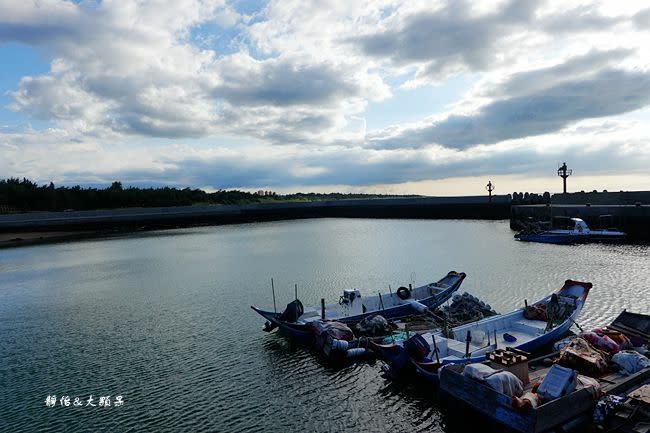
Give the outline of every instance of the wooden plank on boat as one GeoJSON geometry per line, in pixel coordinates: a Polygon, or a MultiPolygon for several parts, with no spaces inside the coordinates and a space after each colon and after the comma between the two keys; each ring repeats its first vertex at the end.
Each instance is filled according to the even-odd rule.
{"type": "Polygon", "coordinates": [[[630,312],[624,310],[612,323],[609,328],[616,330],[625,334],[634,336],[642,339],[647,342],[650,341],[650,316],[648,315],[630,312]]]}
{"type": "Polygon", "coordinates": [[[624,393],[629,390],[636,386],[643,384],[650,380],[650,368],[646,368],[623,379],[617,380],[613,383],[602,388],[607,393],[617,394],[624,393]]]}

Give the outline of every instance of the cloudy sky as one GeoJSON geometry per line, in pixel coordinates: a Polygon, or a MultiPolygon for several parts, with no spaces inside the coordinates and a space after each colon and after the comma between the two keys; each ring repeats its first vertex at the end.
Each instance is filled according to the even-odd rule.
{"type": "Polygon", "coordinates": [[[569,180],[569,190],[650,190],[650,11],[647,1],[448,1],[418,0],[396,1],[286,0],[274,1],[180,0],[124,1],[0,0],[0,177],[27,177],[41,183],[103,185],[119,179],[126,185],[163,185],[253,190],[406,193],[433,195],[482,194],[488,180],[495,182],[498,194],[517,191],[560,192],[562,183],[555,171],[565,159],[575,173],[569,180]]]}

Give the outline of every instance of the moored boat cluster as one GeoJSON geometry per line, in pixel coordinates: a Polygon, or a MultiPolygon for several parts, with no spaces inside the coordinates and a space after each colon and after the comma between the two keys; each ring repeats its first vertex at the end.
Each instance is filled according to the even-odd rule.
{"type": "Polygon", "coordinates": [[[609,326],[581,333],[574,339],[563,341],[561,351],[553,351],[553,345],[561,341],[576,322],[592,287],[591,283],[568,280],[555,292],[536,302],[500,315],[483,301],[467,293],[456,294],[466,275],[452,271],[437,282],[414,288],[401,287],[395,292],[366,297],[358,290],[345,290],[338,303],[306,309],[297,298],[281,313],[251,307],[267,320],[264,330],[270,332],[275,329],[307,345],[333,363],[350,362],[361,359],[380,358],[384,377],[391,379],[416,379],[440,391],[440,395],[447,401],[459,400],[497,421],[519,431],[540,432],[592,420],[592,425],[611,427],[649,421],[650,362],[647,357],[650,340],[650,316],[624,312],[609,326]],[[633,404],[635,417],[625,417],[616,414],[629,413],[633,404]]]}

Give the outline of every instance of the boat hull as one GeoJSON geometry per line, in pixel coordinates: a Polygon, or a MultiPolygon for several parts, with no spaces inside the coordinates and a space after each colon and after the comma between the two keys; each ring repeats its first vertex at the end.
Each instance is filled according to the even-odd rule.
{"type": "Polygon", "coordinates": [[[523,242],[532,242],[565,245],[573,244],[586,240],[582,237],[577,235],[561,234],[546,234],[543,233],[539,234],[520,234],[515,236],[516,239],[523,242]]]}
{"type": "Polygon", "coordinates": [[[262,310],[255,306],[251,306],[252,309],[266,319],[270,323],[274,326],[270,327],[266,327],[269,331],[277,327],[279,329],[287,335],[295,339],[300,342],[307,344],[312,342],[313,338],[313,335],[309,328],[309,325],[292,323],[287,322],[280,319],[281,314],[273,312],[262,310]]]}

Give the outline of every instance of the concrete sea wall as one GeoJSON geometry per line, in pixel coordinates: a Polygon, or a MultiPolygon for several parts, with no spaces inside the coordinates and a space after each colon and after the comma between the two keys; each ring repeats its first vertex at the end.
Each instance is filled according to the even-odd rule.
{"type": "Polygon", "coordinates": [[[295,202],[241,205],[226,205],[192,206],[154,208],[132,208],[88,211],[53,212],[35,212],[6,215],[0,215],[0,232],[8,232],[32,230],[97,230],[119,228],[158,228],[207,224],[226,224],[257,221],[327,217],[449,219],[507,219],[510,215],[510,197],[505,196],[493,196],[491,203],[486,196],[453,197],[427,197],[343,200],[316,202],[295,202]]]}

